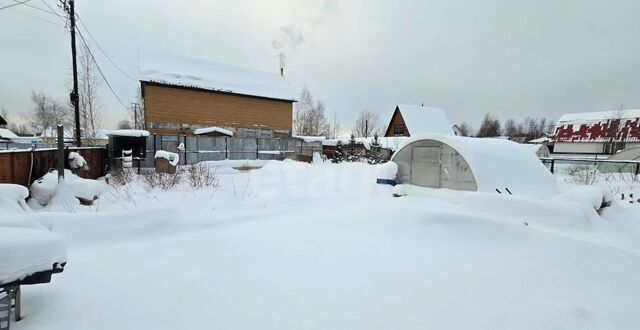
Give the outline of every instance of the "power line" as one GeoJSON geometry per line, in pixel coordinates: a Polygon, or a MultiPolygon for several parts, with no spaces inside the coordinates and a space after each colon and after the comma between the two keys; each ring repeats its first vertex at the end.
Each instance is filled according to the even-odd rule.
{"type": "Polygon", "coordinates": [[[0,6],[0,10],[9,8],[20,5],[25,4],[32,0],[26,0],[22,1],[14,0],[16,3],[8,5],[1,7],[0,6]]]}
{"type": "Polygon", "coordinates": [[[92,60],[95,64],[98,71],[108,87],[112,93],[118,101],[125,109],[129,110],[129,109],[120,98],[116,93],[104,74],[89,47],[84,37],[80,31],[78,30],[78,34],[80,38],[92,60]]]}
{"type": "Polygon", "coordinates": [[[65,27],[65,25],[55,22],[51,21],[41,17],[24,12],[16,10],[15,8],[11,10],[16,13],[31,17],[47,23],[62,27],[65,27]]]}
{"type": "Polygon", "coordinates": [[[37,6],[27,3],[27,1],[22,1],[22,2],[18,0],[13,0],[16,4],[14,5],[23,5],[40,11],[45,13],[54,15],[59,17],[63,18],[65,17],[61,15],[52,10],[47,10],[37,6]]]}
{"type": "MultiPolygon", "coordinates": [[[[52,13],[56,13],[56,9],[55,11],[45,0],[41,0],[41,1],[52,13]]],[[[62,16],[63,17],[66,19],[66,17],[62,16]]],[[[60,14],[59,16],[61,16],[60,14]]]]}
{"type": "Polygon", "coordinates": [[[82,26],[89,36],[91,40],[95,43],[97,47],[100,51],[115,68],[121,73],[129,79],[133,81],[137,81],[138,80],[133,78],[117,65],[108,54],[100,45],[88,29],[81,18],[78,18],[78,20],[82,26]]]}

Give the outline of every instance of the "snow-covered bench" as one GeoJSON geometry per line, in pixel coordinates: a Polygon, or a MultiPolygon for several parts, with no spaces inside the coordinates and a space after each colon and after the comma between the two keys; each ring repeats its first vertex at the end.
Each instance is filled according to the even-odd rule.
{"type": "Polygon", "coordinates": [[[64,238],[57,234],[50,231],[44,226],[34,221],[32,212],[24,201],[30,192],[25,187],[11,184],[0,184],[0,237],[0,329],[8,329],[10,316],[12,307],[15,307],[15,319],[20,320],[20,285],[47,283],[51,281],[51,275],[62,272],[66,263],[66,244],[64,238]]]}

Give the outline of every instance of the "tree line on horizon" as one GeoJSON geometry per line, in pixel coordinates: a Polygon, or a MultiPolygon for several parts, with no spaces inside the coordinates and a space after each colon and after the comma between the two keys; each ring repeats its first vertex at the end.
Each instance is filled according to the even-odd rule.
{"type": "Polygon", "coordinates": [[[507,119],[503,124],[498,117],[486,112],[478,130],[473,130],[471,125],[466,122],[458,124],[461,135],[473,137],[496,137],[505,136],[512,140],[523,143],[539,138],[545,135],[552,135],[555,127],[555,122],[547,118],[543,117],[536,118],[532,117],[527,117],[519,122],[512,118],[507,119]]]}

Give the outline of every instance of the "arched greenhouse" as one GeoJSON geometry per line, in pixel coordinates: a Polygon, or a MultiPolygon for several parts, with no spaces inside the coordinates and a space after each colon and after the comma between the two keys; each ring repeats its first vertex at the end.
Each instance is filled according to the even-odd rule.
{"type": "Polygon", "coordinates": [[[506,140],[462,137],[458,136],[437,134],[429,134],[412,138],[392,156],[392,161],[398,165],[397,182],[425,187],[472,191],[495,192],[517,195],[528,195],[547,196],[557,193],[556,180],[550,172],[532,152],[530,147],[506,140]]]}

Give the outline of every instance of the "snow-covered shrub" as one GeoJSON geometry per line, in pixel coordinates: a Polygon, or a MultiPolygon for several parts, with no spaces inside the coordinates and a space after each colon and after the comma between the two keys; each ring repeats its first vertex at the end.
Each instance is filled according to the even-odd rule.
{"type": "Polygon", "coordinates": [[[178,185],[183,182],[183,172],[180,167],[174,174],[158,173],[152,169],[147,169],[142,172],[140,176],[147,189],[150,190],[157,188],[160,188],[164,190],[168,190],[178,185]]]}
{"type": "Polygon", "coordinates": [[[218,180],[208,167],[200,163],[193,165],[188,168],[188,180],[190,185],[195,188],[210,187],[214,187],[218,185],[218,180]]]}
{"type": "Polygon", "coordinates": [[[130,169],[127,169],[123,168],[121,169],[111,173],[109,177],[110,178],[110,182],[112,182],[119,185],[125,185],[130,183],[134,181],[135,176],[134,172],[130,169]]]}
{"type": "Polygon", "coordinates": [[[70,152],[68,155],[68,161],[69,165],[73,172],[74,172],[81,169],[85,171],[90,169],[89,168],[88,164],[86,161],[83,156],[76,152],[70,152]]]}
{"type": "Polygon", "coordinates": [[[566,170],[566,174],[570,176],[572,181],[575,183],[587,185],[591,185],[596,182],[597,176],[597,171],[595,167],[585,164],[576,164],[569,166],[566,170]]]}

